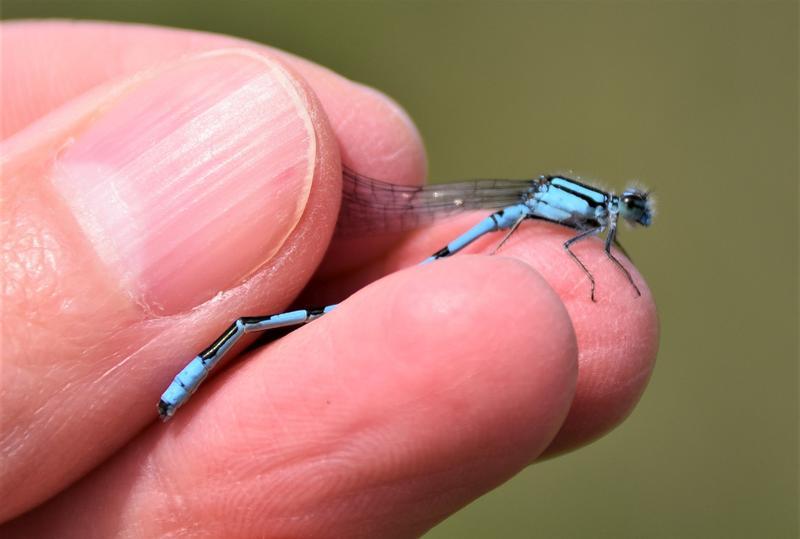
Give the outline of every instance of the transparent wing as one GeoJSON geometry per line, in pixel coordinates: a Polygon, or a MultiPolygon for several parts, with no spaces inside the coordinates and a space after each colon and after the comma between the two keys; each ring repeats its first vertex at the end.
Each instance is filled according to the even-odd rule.
{"type": "Polygon", "coordinates": [[[513,180],[491,179],[423,186],[400,186],[367,177],[345,168],[343,172],[342,204],[337,225],[337,235],[346,236],[369,233],[392,232],[410,230],[463,211],[474,209],[495,209],[519,203],[534,184],[536,180],[513,180]]]}

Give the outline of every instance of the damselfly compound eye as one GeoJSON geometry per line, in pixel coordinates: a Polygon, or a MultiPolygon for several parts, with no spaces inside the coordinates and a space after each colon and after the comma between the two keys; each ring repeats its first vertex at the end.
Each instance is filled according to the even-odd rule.
{"type": "Polygon", "coordinates": [[[652,200],[647,192],[636,189],[625,190],[620,199],[621,202],[620,213],[625,220],[631,223],[647,226],[652,225],[653,213],[652,200]]]}

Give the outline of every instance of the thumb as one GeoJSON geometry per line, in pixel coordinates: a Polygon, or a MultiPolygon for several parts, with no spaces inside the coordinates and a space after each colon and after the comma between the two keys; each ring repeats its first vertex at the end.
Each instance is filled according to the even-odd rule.
{"type": "Polygon", "coordinates": [[[44,118],[3,143],[3,328],[1,413],[3,466],[0,478],[4,503],[0,517],[9,518],[52,495],[109,455],[154,417],[154,399],[181,363],[218,330],[217,322],[248,311],[281,309],[297,293],[318,263],[334,226],[341,169],[336,144],[314,95],[278,63],[252,51],[233,49],[201,54],[95,89],[44,118]],[[283,267],[290,251],[292,267],[283,267]]]}

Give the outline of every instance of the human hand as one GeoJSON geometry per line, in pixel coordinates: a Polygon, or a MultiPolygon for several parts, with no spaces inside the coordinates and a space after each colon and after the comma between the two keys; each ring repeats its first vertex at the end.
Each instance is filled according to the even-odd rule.
{"type": "MultiPolygon", "coordinates": [[[[226,37],[138,26],[60,22],[5,24],[3,30],[3,224],[2,475],[3,521],[31,511],[6,525],[8,534],[66,536],[201,534],[232,536],[415,536],[541,457],[583,445],[620,423],[639,398],[653,366],[658,326],[649,291],[639,299],[594,243],[576,248],[597,276],[599,304],[589,302],[587,284],[560,247],[569,232],[550,225],[523,226],[497,257],[463,256],[400,272],[367,286],[328,315],[253,353],[209,382],[169,425],[154,423],[157,398],[177,370],[236,316],[282,311],[305,286],[322,259],[336,220],[341,163],[370,176],[412,185],[425,177],[425,157],[417,132],[402,111],[380,94],[288,54],[226,37]]],[[[398,238],[336,241],[303,298],[337,302],[378,276],[417,263],[475,221],[472,214],[398,238]]],[[[471,252],[491,249],[497,238],[480,241],[471,252]]]]}

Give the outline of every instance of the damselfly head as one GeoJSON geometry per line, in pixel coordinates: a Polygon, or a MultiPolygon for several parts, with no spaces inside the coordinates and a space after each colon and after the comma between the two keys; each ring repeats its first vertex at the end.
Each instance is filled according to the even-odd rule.
{"type": "Polygon", "coordinates": [[[651,225],[654,214],[654,204],[649,192],[639,189],[631,188],[623,192],[620,198],[620,214],[628,223],[646,226],[651,225]]]}

